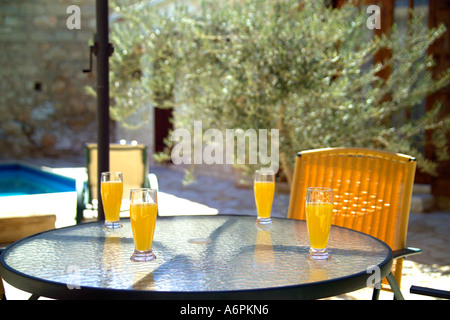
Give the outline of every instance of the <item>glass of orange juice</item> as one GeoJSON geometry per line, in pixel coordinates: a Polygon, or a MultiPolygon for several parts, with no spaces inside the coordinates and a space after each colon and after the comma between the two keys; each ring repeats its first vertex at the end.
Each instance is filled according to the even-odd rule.
{"type": "Polygon", "coordinates": [[[101,175],[101,193],[103,205],[105,216],[105,222],[104,227],[111,229],[120,228],[121,226],[119,215],[122,202],[123,192],[123,181],[121,172],[103,172],[101,175]]]}
{"type": "Polygon", "coordinates": [[[328,260],[329,254],[327,247],[330,230],[333,211],[333,196],[331,188],[315,187],[307,188],[306,203],[306,214],[307,226],[310,242],[309,257],[315,260],[328,260]]]}
{"type": "Polygon", "coordinates": [[[263,225],[272,223],[271,216],[271,210],[274,196],[275,188],[275,176],[274,172],[268,169],[255,170],[254,187],[254,192],[257,211],[257,223],[263,225]]]}
{"type": "Polygon", "coordinates": [[[140,189],[132,189],[130,196],[130,218],[133,235],[135,250],[130,260],[138,262],[142,262],[155,260],[156,258],[155,254],[153,253],[152,246],[155,229],[158,208],[157,207],[157,192],[155,189],[145,188],[140,189]]]}

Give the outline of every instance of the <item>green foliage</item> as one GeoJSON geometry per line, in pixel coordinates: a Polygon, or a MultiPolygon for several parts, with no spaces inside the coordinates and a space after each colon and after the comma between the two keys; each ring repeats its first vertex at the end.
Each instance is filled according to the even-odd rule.
{"type": "Polygon", "coordinates": [[[124,1],[116,6],[116,12],[121,14],[122,22],[113,24],[112,40],[116,48],[111,64],[112,89],[111,94],[114,99],[112,114],[115,119],[124,122],[137,110],[151,103],[160,108],[175,107],[175,127],[190,129],[196,120],[201,120],[204,128],[280,129],[280,163],[289,180],[297,151],[315,148],[346,146],[376,148],[409,154],[417,157],[419,166],[424,172],[435,173],[436,164],[424,158],[420,151],[424,133],[433,128],[433,143],[440,148],[439,159],[446,159],[447,154],[445,137],[450,125],[450,118],[441,118],[439,105],[425,115],[408,121],[398,121],[428,95],[450,84],[450,73],[448,69],[439,79],[433,79],[430,72],[433,60],[425,55],[428,46],[445,32],[444,26],[433,30],[424,29],[417,17],[410,25],[408,34],[402,34],[394,27],[389,37],[373,37],[366,25],[368,14],[362,9],[348,5],[339,10],[333,9],[316,0],[287,0],[205,1],[198,6],[188,7],[180,5],[166,7],[150,6],[147,2],[131,5],[124,1]],[[383,47],[392,51],[391,58],[381,64],[373,64],[373,57],[383,47]],[[386,81],[378,77],[380,70],[388,67],[392,72],[386,81]]]}

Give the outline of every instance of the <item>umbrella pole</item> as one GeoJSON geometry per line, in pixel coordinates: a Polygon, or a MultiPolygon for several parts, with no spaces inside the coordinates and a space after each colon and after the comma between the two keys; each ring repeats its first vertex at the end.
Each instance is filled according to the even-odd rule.
{"type": "Polygon", "coordinates": [[[97,170],[98,178],[98,221],[105,220],[103,205],[101,197],[101,173],[109,170],[109,121],[110,117],[109,112],[109,56],[111,52],[111,48],[109,44],[108,4],[108,0],[96,0],[96,14],[98,50],[97,57],[97,95],[98,147],[98,172],[97,170]]]}

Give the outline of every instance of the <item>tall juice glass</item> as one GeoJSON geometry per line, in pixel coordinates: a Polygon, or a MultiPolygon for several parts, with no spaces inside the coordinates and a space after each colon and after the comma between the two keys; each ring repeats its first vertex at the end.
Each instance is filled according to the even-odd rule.
{"type": "Polygon", "coordinates": [[[135,250],[130,259],[138,262],[151,261],[157,259],[153,252],[152,247],[153,239],[154,235],[158,209],[157,204],[157,191],[154,189],[144,188],[142,189],[132,189],[130,196],[130,218],[133,235],[135,250]]]}
{"type": "Polygon", "coordinates": [[[315,260],[323,260],[328,259],[329,253],[327,247],[331,224],[333,209],[333,200],[332,189],[328,188],[323,188],[315,187],[307,189],[306,204],[306,214],[307,226],[310,242],[309,258],[310,257],[315,260]]]}
{"type": "Polygon", "coordinates": [[[120,210],[122,202],[123,192],[123,181],[121,172],[103,172],[101,175],[101,193],[103,205],[105,216],[105,222],[104,227],[112,229],[119,228],[121,227],[120,218],[120,210]]]}
{"type": "Polygon", "coordinates": [[[271,217],[271,210],[274,196],[275,188],[275,175],[273,171],[267,170],[255,170],[254,188],[254,192],[257,211],[257,224],[269,224],[272,222],[271,217]]]}

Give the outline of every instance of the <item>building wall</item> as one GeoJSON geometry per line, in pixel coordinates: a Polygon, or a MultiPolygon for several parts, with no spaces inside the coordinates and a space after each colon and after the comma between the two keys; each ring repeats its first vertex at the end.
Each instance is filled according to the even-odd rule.
{"type": "Polygon", "coordinates": [[[1,0],[0,8],[0,159],[11,158],[25,158],[40,155],[60,156],[70,154],[82,154],[84,142],[96,141],[96,98],[86,93],[85,87],[89,85],[95,88],[95,73],[85,73],[81,71],[89,66],[89,44],[95,31],[95,0],[1,0]],[[73,14],[66,9],[71,5],[77,5],[80,9],[80,29],[68,29],[67,20],[73,14]]]}

